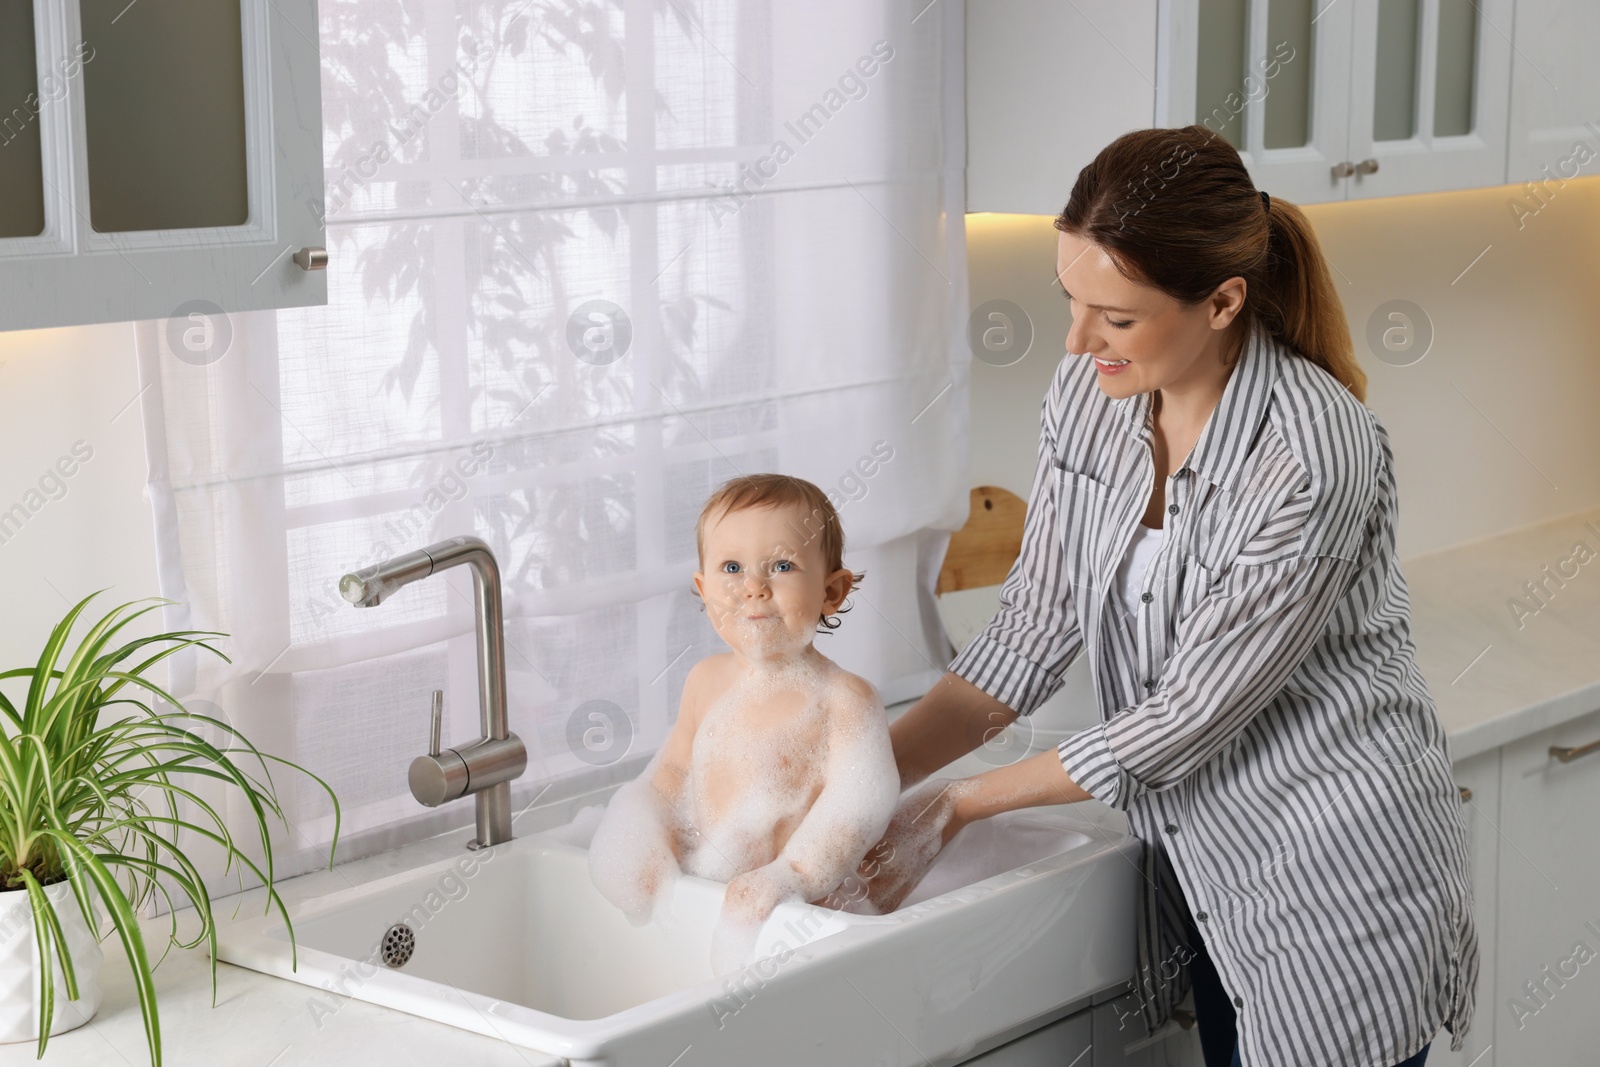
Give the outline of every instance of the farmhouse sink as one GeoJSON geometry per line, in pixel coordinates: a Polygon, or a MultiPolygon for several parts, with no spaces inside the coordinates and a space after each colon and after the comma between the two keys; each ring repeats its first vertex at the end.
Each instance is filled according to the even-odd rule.
{"type": "Polygon", "coordinates": [[[590,884],[585,848],[601,809],[592,806],[571,824],[290,905],[299,953],[296,969],[281,919],[271,916],[230,923],[219,935],[220,959],[310,986],[336,1011],[338,1001],[326,989],[494,1037],[587,1067],[848,1063],[953,1064],[1045,1020],[1059,1007],[1124,982],[1133,972],[1137,843],[1060,807],[1013,811],[962,829],[901,908],[889,916],[860,916],[796,902],[781,905],[762,930],[754,963],[718,979],[710,969],[710,943],[724,885],[690,876],[679,880],[654,922],[636,928],[590,884]]]}

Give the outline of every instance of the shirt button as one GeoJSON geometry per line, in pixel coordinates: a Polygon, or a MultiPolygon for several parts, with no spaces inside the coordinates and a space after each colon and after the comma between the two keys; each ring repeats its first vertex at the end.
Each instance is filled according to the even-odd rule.
{"type": "Polygon", "coordinates": [[[1153,689],[1155,684],[1154,679],[1145,679],[1143,683],[1146,689],[1153,689]]]}
{"type": "Polygon", "coordinates": [[[1205,923],[1208,922],[1208,914],[1202,910],[1196,915],[1196,919],[1201,923],[1205,923]]]}
{"type": "Polygon", "coordinates": [[[1168,513],[1174,515],[1178,513],[1179,509],[1176,504],[1171,504],[1168,508],[1168,513]]]}
{"type": "Polygon", "coordinates": [[[1179,829],[1177,825],[1172,823],[1167,823],[1163,828],[1164,832],[1170,835],[1174,835],[1178,833],[1179,829]]]}
{"type": "Polygon", "coordinates": [[[1242,1007],[1244,1002],[1242,996],[1234,996],[1233,1001],[1235,1007],[1242,1007]]]}
{"type": "Polygon", "coordinates": [[[1141,596],[1141,600],[1146,603],[1153,601],[1153,594],[1149,592],[1144,592],[1141,596]]]}

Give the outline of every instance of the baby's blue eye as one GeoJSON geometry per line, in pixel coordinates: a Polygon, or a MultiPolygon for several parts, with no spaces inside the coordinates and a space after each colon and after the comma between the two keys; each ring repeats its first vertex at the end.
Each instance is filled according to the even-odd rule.
{"type": "Polygon", "coordinates": [[[723,573],[736,573],[738,570],[740,565],[735,561],[725,561],[723,565],[723,573]]]}
{"type": "Polygon", "coordinates": [[[793,565],[791,561],[781,560],[774,563],[774,570],[783,571],[791,570],[793,565]]]}

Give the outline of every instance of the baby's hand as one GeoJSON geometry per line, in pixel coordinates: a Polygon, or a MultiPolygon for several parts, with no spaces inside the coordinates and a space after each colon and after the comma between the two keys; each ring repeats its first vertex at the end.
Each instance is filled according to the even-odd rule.
{"type": "Polygon", "coordinates": [[[800,899],[795,877],[774,863],[738,875],[728,883],[722,910],[713,935],[711,959],[714,973],[721,976],[750,962],[755,950],[761,928],[780,902],[800,899]]]}
{"type": "Polygon", "coordinates": [[[779,903],[786,899],[798,899],[793,878],[786,878],[770,864],[738,875],[728,883],[723,906],[724,915],[731,921],[747,925],[764,923],[779,903]]]}

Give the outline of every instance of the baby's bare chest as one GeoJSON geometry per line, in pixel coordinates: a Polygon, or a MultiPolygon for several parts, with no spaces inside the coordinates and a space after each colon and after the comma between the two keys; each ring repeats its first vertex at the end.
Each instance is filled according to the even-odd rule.
{"type": "Polygon", "coordinates": [[[705,815],[717,815],[739,804],[760,801],[762,807],[784,800],[805,808],[821,785],[827,748],[827,715],[823,701],[813,696],[798,697],[744,696],[733,692],[708,711],[695,736],[689,782],[705,815]]]}

